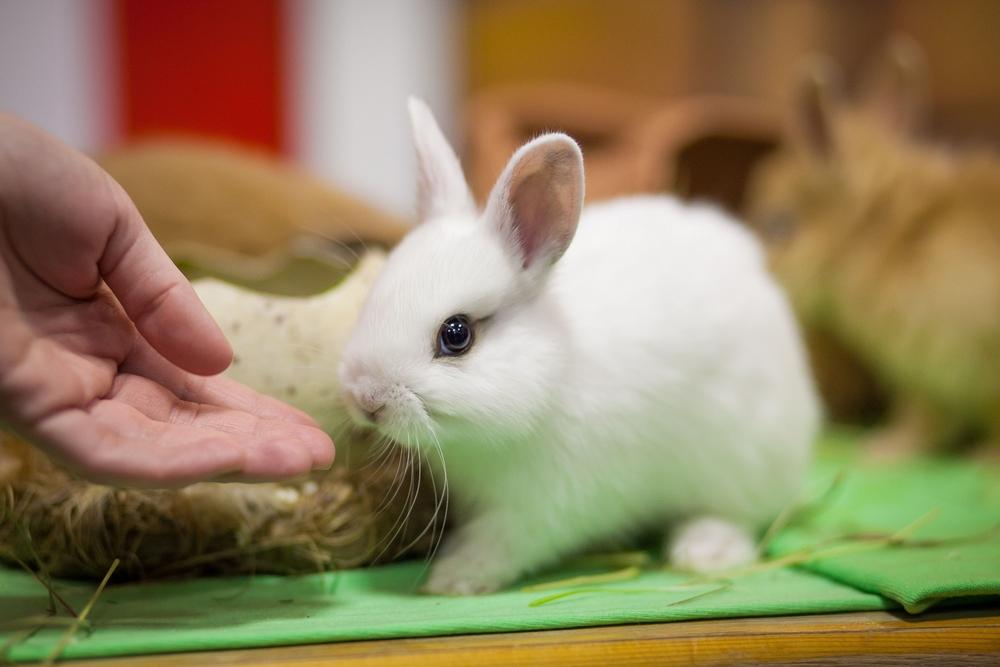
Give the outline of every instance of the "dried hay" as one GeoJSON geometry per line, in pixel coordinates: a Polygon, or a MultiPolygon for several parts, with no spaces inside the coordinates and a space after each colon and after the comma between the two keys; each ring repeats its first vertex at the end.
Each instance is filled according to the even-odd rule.
{"type": "Polygon", "coordinates": [[[428,553],[440,537],[444,517],[435,511],[437,491],[427,475],[410,474],[410,462],[403,452],[393,449],[380,458],[381,464],[352,467],[337,463],[332,469],[293,483],[243,484],[200,483],[180,490],[126,490],[88,483],[62,470],[37,450],[9,436],[0,433],[0,560],[15,565],[19,560],[51,576],[101,579],[116,558],[121,559],[116,581],[215,574],[298,574],[350,567],[428,553]]]}

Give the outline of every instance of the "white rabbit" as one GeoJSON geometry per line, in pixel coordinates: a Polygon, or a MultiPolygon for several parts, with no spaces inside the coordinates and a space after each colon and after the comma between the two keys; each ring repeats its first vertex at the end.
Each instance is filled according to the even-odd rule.
{"type": "Polygon", "coordinates": [[[750,234],[713,207],[684,205],[666,197],[634,197],[591,207],[582,213],[584,164],[577,144],[563,133],[542,135],[517,151],[498,180],[482,215],[476,211],[456,156],[422,101],[409,101],[420,172],[418,211],[421,222],[393,251],[373,287],[345,347],[340,369],[345,401],[355,419],[420,452],[447,479],[457,525],[434,562],[424,590],[445,595],[491,592],[585,547],[651,530],[670,531],[664,549],[673,566],[701,572],[739,565],[755,558],[754,534],[797,496],[819,421],[818,405],[791,310],[765,268],[762,252],[750,234]]]}

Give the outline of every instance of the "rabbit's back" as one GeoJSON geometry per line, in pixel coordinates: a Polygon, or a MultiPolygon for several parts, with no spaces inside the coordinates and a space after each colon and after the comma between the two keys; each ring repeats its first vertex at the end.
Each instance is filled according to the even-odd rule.
{"type": "Polygon", "coordinates": [[[558,266],[554,284],[570,327],[574,357],[588,362],[576,365],[567,384],[569,423],[585,425],[590,442],[603,427],[608,430],[596,439],[619,443],[614,462],[603,462],[607,475],[619,465],[621,478],[635,477],[636,470],[660,468],[654,476],[669,496],[654,504],[683,510],[686,503],[757,521],[781,509],[798,486],[818,424],[818,408],[796,327],[785,298],[767,272],[760,247],[748,232],[715,207],[685,205],[666,197],[641,197],[611,202],[586,209],[574,243],[558,266]],[[662,470],[670,470],[673,483],[662,485],[662,470]]]}

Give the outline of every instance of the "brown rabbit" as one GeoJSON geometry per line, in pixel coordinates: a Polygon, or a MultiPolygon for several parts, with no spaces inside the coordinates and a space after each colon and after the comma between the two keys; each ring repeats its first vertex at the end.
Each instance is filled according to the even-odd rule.
{"type": "Polygon", "coordinates": [[[920,115],[923,74],[921,54],[913,44],[900,40],[870,79],[862,103],[847,107],[836,98],[831,67],[815,67],[802,88],[795,136],[756,171],[751,188],[751,219],[766,238],[775,271],[786,286],[802,320],[834,335],[870,366],[892,395],[891,421],[875,437],[875,451],[885,454],[939,447],[973,435],[1000,445],[1000,159],[984,154],[952,154],[913,142],[910,135],[920,115]]]}

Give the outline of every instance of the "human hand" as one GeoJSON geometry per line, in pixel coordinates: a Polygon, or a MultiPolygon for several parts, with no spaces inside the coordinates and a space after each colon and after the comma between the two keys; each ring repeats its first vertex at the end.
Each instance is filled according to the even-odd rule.
{"type": "Polygon", "coordinates": [[[191,287],[153,238],[125,191],[92,161],[30,125],[0,113],[0,420],[79,474],[98,482],[144,486],[177,486],[204,479],[252,481],[286,478],[332,464],[332,441],[305,414],[217,374],[230,364],[233,352],[191,287]]]}

